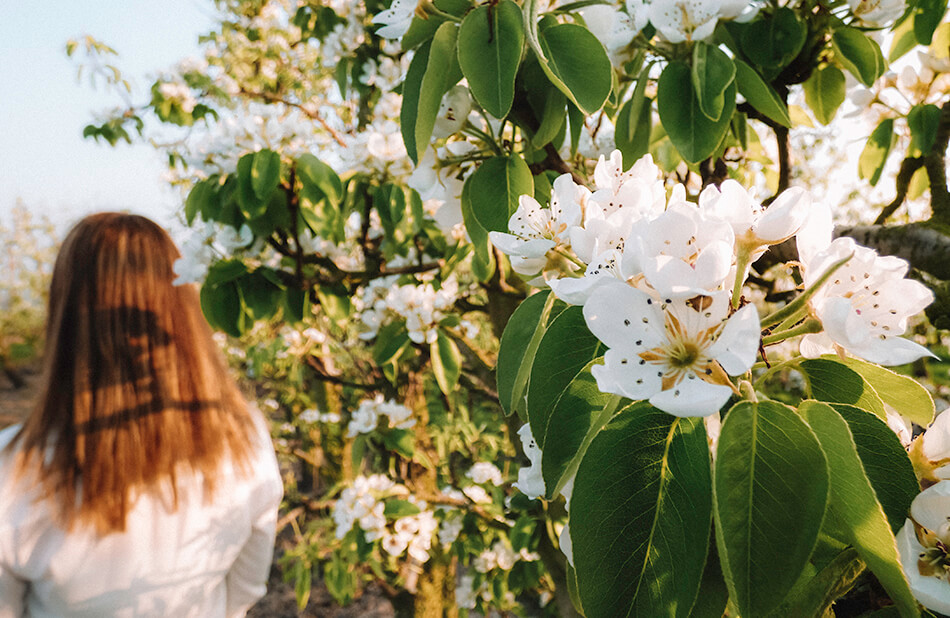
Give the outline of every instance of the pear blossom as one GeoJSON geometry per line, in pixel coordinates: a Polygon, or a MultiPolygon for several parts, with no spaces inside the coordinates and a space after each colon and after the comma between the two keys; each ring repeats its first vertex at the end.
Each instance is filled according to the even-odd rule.
{"type": "Polygon", "coordinates": [[[950,540],[950,481],[944,480],[926,489],[912,501],[910,515],[896,537],[901,563],[912,592],[916,599],[927,608],[941,614],[950,614],[950,540]]]}
{"type": "Polygon", "coordinates": [[[531,195],[522,195],[519,200],[519,206],[508,222],[510,233],[491,231],[489,235],[491,242],[511,258],[512,268],[520,274],[531,275],[540,272],[546,263],[548,251],[560,247],[570,247],[569,231],[571,227],[580,225],[583,213],[582,206],[589,194],[588,190],[575,184],[569,174],[564,174],[554,181],[551,196],[550,206],[544,209],[531,195]]]}
{"type": "Polygon", "coordinates": [[[904,0],[848,0],[848,4],[855,17],[868,26],[885,26],[891,23],[901,16],[905,10],[905,4],[904,0]]]}
{"type": "Polygon", "coordinates": [[[548,285],[557,298],[571,305],[584,305],[595,290],[604,285],[609,285],[618,281],[624,282],[630,277],[636,274],[624,271],[621,253],[615,249],[609,249],[596,257],[588,266],[583,276],[578,278],[568,277],[549,280],[548,285]]]}
{"type": "Polygon", "coordinates": [[[666,211],[651,221],[641,220],[635,222],[625,245],[623,258],[633,262],[622,266],[627,272],[642,271],[647,282],[664,298],[690,298],[700,294],[707,294],[720,289],[730,273],[733,259],[734,232],[727,221],[706,216],[700,209],[686,202],[682,185],[678,185],[666,211]]]}
{"type": "Polygon", "coordinates": [[[522,444],[522,448],[530,463],[528,467],[523,467],[519,470],[518,480],[512,485],[531,499],[542,497],[545,492],[544,482],[541,470],[541,462],[542,452],[535,441],[531,431],[530,424],[526,423],[519,429],[518,434],[522,444]]]}
{"type": "Polygon", "coordinates": [[[950,480],[950,414],[947,409],[937,414],[933,422],[927,430],[915,439],[911,448],[911,456],[919,477],[926,481],[950,480]]]}
{"type": "Polygon", "coordinates": [[[478,484],[482,484],[490,482],[495,486],[499,486],[504,483],[501,472],[495,465],[489,462],[476,462],[469,470],[466,474],[466,477],[471,479],[478,484]]]}
{"type": "Polygon", "coordinates": [[[376,35],[385,39],[400,39],[406,32],[409,28],[416,10],[417,4],[414,0],[393,0],[389,8],[375,15],[372,21],[373,24],[382,24],[383,26],[376,31],[376,35]]]}
{"type": "Polygon", "coordinates": [[[897,365],[907,363],[931,354],[926,348],[900,336],[906,331],[908,319],[921,311],[934,300],[933,293],[921,283],[905,278],[909,263],[895,256],[880,256],[873,250],[859,245],[851,238],[837,238],[824,250],[803,261],[805,287],[810,286],[835,263],[852,256],[809,300],[812,313],[822,324],[824,333],[805,335],[801,344],[802,355],[813,357],[839,348],[868,361],[883,365],[897,365]]]}
{"type": "Polygon", "coordinates": [[[719,17],[720,0],[652,0],[649,5],[649,18],[651,23],[664,38],[672,43],[679,43],[687,41],[697,41],[705,39],[712,35],[719,17]]]}
{"type": "Polygon", "coordinates": [[[433,139],[444,138],[459,132],[467,119],[472,107],[468,88],[462,85],[456,85],[449,89],[443,97],[437,114],[432,134],[433,139]]]}
{"type": "Polygon", "coordinates": [[[732,227],[735,235],[737,253],[744,251],[752,262],[764,253],[769,245],[778,244],[796,235],[810,212],[810,201],[806,192],[797,186],[783,191],[767,209],[756,202],[745,188],[734,180],[728,179],[719,186],[710,185],[699,195],[699,206],[704,213],[728,221],[732,227]]]}
{"type": "Polygon", "coordinates": [[[728,293],[722,292],[686,300],[665,299],[662,303],[643,291],[621,284],[616,284],[595,290],[583,311],[588,327],[597,338],[608,346],[603,365],[595,365],[591,370],[600,391],[625,396],[635,400],[648,399],[655,407],[677,416],[707,416],[719,410],[736,389],[729,379],[750,369],[758,349],[760,334],[758,315],[754,305],[747,305],[729,317],[728,293]]]}
{"type": "Polygon", "coordinates": [[[590,31],[604,46],[606,50],[612,57],[629,45],[642,27],[637,28],[632,17],[613,6],[599,4],[585,7],[579,11],[590,31]]]}

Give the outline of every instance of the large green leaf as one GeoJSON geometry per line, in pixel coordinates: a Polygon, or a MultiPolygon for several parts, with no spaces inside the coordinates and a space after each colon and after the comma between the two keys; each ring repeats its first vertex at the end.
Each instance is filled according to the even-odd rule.
{"type": "Polygon", "coordinates": [[[805,401],[799,408],[799,412],[818,437],[829,464],[831,487],[831,500],[829,506],[829,516],[837,520],[846,538],[841,539],[854,546],[858,553],[888,592],[890,597],[900,609],[902,616],[918,616],[917,605],[901,566],[895,538],[883,509],[867,476],[847,422],[829,405],[813,401],[805,401]]]}
{"type": "Polygon", "coordinates": [[[868,411],[884,419],[886,415],[882,400],[875,390],[860,374],[840,361],[830,358],[806,359],[799,364],[806,379],[811,397],[820,401],[853,405],[868,411]]]}
{"type": "Polygon", "coordinates": [[[804,84],[806,102],[813,112],[816,118],[821,124],[826,125],[830,123],[844,99],[846,94],[845,77],[842,71],[833,65],[828,65],[813,72],[811,76],[804,84]]]}
{"type": "Polygon", "coordinates": [[[455,342],[439,329],[436,340],[430,346],[430,350],[433,372],[440,389],[446,396],[455,389],[460,375],[462,362],[461,356],[455,342]]]}
{"type": "Polygon", "coordinates": [[[932,104],[918,104],[911,109],[907,116],[907,122],[911,132],[911,141],[908,153],[912,156],[926,155],[932,149],[935,142],[940,124],[941,112],[940,108],[932,104]]]}
{"type": "Polygon", "coordinates": [[[777,94],[761,77],[752,67],[738,59],[734,59],[736,70],[736,81],[739,91],[754,108],[769,118],[785,127],[791,127],[791,121],[786,103],[777,94]]]}
{"type": "Polygon", "coordinates": [[[700,109],[709,120],[716,121],[720,119],[725,105],[725,95],[727,87],[733,82],[736,72],[735,64],[724,52],[714,45],[701,41],[696,43],[693,49],[691,79],[700,109]]]}
{"type": "Polygon", "coordinates": [[[520,7],[510,0],[504,0],[493,6],[481,6],[468,13],[460,26],[458,37],[458,59],[463,74],[468,81],[470,90],[477,102],[494,117],[499,118],[506,116],[513,102],[515,79],[521,60],[524,43],[524,28],[520,7]]]}
{"type": "Polygon", "coordinates": [[[479,222],[475,216],[471,198],[471,184],[466,182],[463,186],[460,202],[460,207],[466,231],[471,241],[474,250],[473,267],[474,274],[482,281],[488,280],[494,272],[495,266],[495,256],[488,232],[479,222]]]}
{"type": "Polygon", "coordinates": [[[585,114],[592,114],[601,108],[609,95],[612,87],[612,70],[609,58],[603,46],[587,28],[576,24],[559,24],[546,28],[539,34],[538,23],[539,0],[526,0],[523,6],[523,15],[526,28],[526,38],[548,78],[585,114]]]}
{"type": "Polygon", "coordinates": [[[882,420],[856,407],[843,404],[830,404],[848,424],[866,474],[887,517],[893,531],[897,531],[905,522],[911,503],[919,492],[919,487],[912,464],[898,437],[882,420]]]}
{"type": "Polygon", "coordinates": [[[624,168],[628,168],[649,151],[651,133],[652,129],[652,100],[644,97],[638,99],[635,91],[634,96],[621,107],[617,117],[615,133],[615,146],[622,152],[624,168]]]}
{"type": "Polygon", "coordinates": [[[771,69],[770,73],[776,73],[790,63],[801,51],[807,36],[807,27],[791,8],[782,7],[763,19],[756,20],[742,31],[741,47],[747,58],[756,65],[765,69],[771,69]]]}
{"type": "Polygon", "coordinates": [[[530,170],[522,157],[518,155],[507,157],[494,157],[483,162],[465,182],[469,186],[469,196],[474,216],[484,230],[508,232],[509,228],[508,223],[510,217],[517,209],[520,196],[524,194],[534,195],[534,181],[530,170]]]}
{"type": "Polygon", "coordinates": [[[724,95],[724,108],[718,121],[709,120],[702,111],[693,88],[690,67],[681,62],[672,62],[665,68],[659,80],[657,96],[658,110],[663,127],[682,157],[689,163],[697,163],[711,156],[716,150],[728,130],[735,107],[736,86],[734,80],[728,87],[724,95]]]}
{"type": "Polygon", "coordinates": [[[870,136],[859,158],[859,176],[864,179],[868,179],[871,185],[875,186],[881,177],[888,155],[896,140],[896,135],[894,131],[894,118],[886,118],[877,126],[870,136]]]}
{"type": "Polygon", "coordinates": [[[251,183],[254,193],[258,199],[265,202],[269,201],[271,195],[278,185],[280,177],[280,157],[278,153],[265,149],[254,153],[251,169],[251,183]]]}
{"type": "Polygon", "coordinates": [[[700,586],[710,535],[711,487],[708,445],[702,418],[676,418],[642,402],[629,405],[594,438],[578,470],[571,501],[570,529],[578,588],[584,610],[589,618],[628,616],[688,616],[700,586]]]}
{"type": "Polygon", "coordinates": [[[273,281],[273,277],[267,276],[269,270],[265,267],[261,267],[253,272],[241,278],[239,282],[242,297],[249,316],[256,320],[268,319],[275,314],[283,297],[283,289],[273,281]]]}
{"type": "Polygon", "coordinates": [[[914,32],[913,19],[906,19],[894,28],[890,48],[888,54],[888,62],[892,63],[912,49],[918,44],[914,32]]]}
{"type": "Polygon", "coordinates": [[[254,219],[264,214],[267,209],[267,202],[259,198],[254,188],[255,183],[254,176],[256,153],[247,153],[240,158],[237,165],[237,173],[238,183],[237,200],[241,213],[248,219],[254,219]]]}
{"type": "Polygon", "coordinates": [[[882,401],[907,419],[923,427],[928,427],[934,418],[935,408],[934,401],[927,389],[914,379],[894,372],[886,368],[850,357],[845,359],[837,359],[842,363],[860,375],[875,391],[882,401]]]}
{"type": "Polygon", "coordinates": [[[413,162],[417,163],[428,146],[443,95],[455,83],[450,83],[453,65],[456,60],[456,43],[458,26],[451,22],[445,22],[439,27],[431,41],[424,44],[417,50],[410,64],[403,86],[403,99],[400,117],[401,130],[407,151],[413,162]]]}
{"type": "Polygon", "coordinates": [[[311,154],[307,153],[299,157],[296,162],[296,172],[302,184],[309,189],[326,198],[334,206],[339,204],[343,197],[343,186],[339,177],[331,167],[311,154]]]}
{"type": "Polygon", "coordinates": [[[200,303],[203,314],[211,326],[235,337],[240,337],[245,327],[245,317],[238,285],[234,280],[217,285],[205,283],[201,288],[200,295],[200,303]]]}
{"type": "MultiPolygon", "coordinates": [[[[413,18],[408,29],[401,40],[402,50],[410,50],[430,40],[442,24],[446,22],[449,18],[436,14],[426,14],[423,18],[417,13],[413,18]]],[[[445,14],[461,18],[472,6],[468,0],[434,0],[433,6],[445,14]]]]}
{"type": "MultiPolygon", "coordinates": [[[[533,433],[536,440],[543,440],[541,428],[536,419],[546,418],[550,409],[582,368],[603,352],[603,346],[588,329],[580,306],[570,306],[556,316],[543,334],[534,357],[527,387],[527,415],[532,427],[532,433],[537,428],[539,433],[533,433]]],[[[539,442],[539,446],[543,449],[544,445],[539,442]]]]}
{"type": "Polygon", "coordinates": [[[523,407],[523,402],[532,365],[541,339],[551,320],[567,307],[562,301],[558,301],[548,290],[530,296],[522,302],[510,317],[500,340],[496,372],[497,388],[500,404],[507,414],[511,414],[516,408],[523,407]]]}
{"type": "Polygon", "coordinates": [[[864,84],[869,87],[882,75],[886,67],[882,52],[878,44],[856,28],[844,26],[834,30],[832,40],[834,49],[838,57],[849,71],[864,84]]]}
{"type": "Polygon", "coordinates": [[[620,398],[603,393],[597,388],[596,381],[590,373],[591,366],[599,361],[595,360],[584,367],[565,388],[553,407],[532,417],[532,433],[542,450],[542,471],[548,499],[556,498],[564,482],[574,474],[587,446],[596,434],[610,419],[615,412],[620,398]]]}
{"type": "Polygon", "coordinates": [[[933,34],[946,12],[948,4],[947,0],[917,0],[913,11],[914,33],[917,40],[921,45],[930,45],[933,37],[933,34]]]}
{"type": "Polygon", "coordinates": [[[757,403],[741,402],[727,413],[719,439],[714,478],[714,510],[719,554],[731,598],[742,616],[763,616],[780,603],[798,579],[806,565],[818,538],[829,496],[828,464],[817,439],[807,425],[788,407],[771,400],[757,403]]]}

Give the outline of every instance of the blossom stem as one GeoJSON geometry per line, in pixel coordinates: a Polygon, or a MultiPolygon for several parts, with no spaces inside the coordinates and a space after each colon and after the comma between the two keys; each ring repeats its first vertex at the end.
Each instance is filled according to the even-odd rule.
{"type": "Polygon", "coordinates": [[[429,15],[440,17],[446,20],[458,23],[462,21],[460,17],[441,10],[436,7],[431,3],[426,3],[425,12],[429,15]]]}
{"type": "Polygon", "coordinates": [[[578,0],[566,4],[550,11],[549,14],[553,15],[562,14],[586,7],[596,5],[609,4],[604,0],[578,0]]]}
{"type": "Polygon", "coordinates": [[[853,257],[853,253],[835,263],[824,273],[807,289],[790,303],[762,319],[760,324],[764,329],[784,322],[804,309],[807,310],[807,302],[830,277],[836,271],[853,257]]]}
{"type": "Polygon", "coordinates": [[[774,365],[752,383],[755,389],[767,379],[776,373],[785,369],[798,366],[802,362],[802,357],[797,357],[774,365]]]}
{"type": "Polygon", "coordinates": [[[736,267],[736,277],[733,289],[731,301],[731,305],[734,309],[738,306],[746,273],[749,263],[749,252],[745,249],[740,249],[737,254],[736,267]]]}
{"type": "Polygon", "coordinates": [[[568,252],[561,248],[557,248],[553,250],[558,254],[577,265],[582,269],[586,270],[588,265],[571,253],[568,252]]]}
{"type": "Polygon", "coordinates": [[[809,318],[800,325],[796,327],[776,332],[762,338],[762,342],[763,346],[771,345],[799,335],[820,332],[822,328],[820,321],[814,318],[809,318]]]}

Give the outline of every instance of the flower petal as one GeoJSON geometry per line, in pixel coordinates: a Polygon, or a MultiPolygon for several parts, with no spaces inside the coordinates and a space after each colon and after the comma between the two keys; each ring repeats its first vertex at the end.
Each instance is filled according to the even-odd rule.
{"type": "Polygon", "coordinates": [[[757,308],[751,304],[744,307],[730,317],[716,342],[711,346],[708,352],[710,356],[718,362],[728,374],[735,376],[744,373],[749,370],[754,362],[759,345],[761,330],[757,308]]]}
{"type": "Polygon", "coordinates": [[[675,386],[650,397],[650,403],[659,409],[679,417],[705,417],[719,411],[728,400],[732,393],[732,389],[723,385],[708,383],[691,374],[694,377],[685,379],[675,386]]]}
{"type": "Polygon", "coordinates": [[[589,329],[601,341],[611,348],[618,347],[630,349],[649,348],[656,346],[663,338],[663,327],[664,321],[656,302],[649,295],[618,281],[612,285],[604,285],[593,292],[584,307],[583,313],[589,329]]]}

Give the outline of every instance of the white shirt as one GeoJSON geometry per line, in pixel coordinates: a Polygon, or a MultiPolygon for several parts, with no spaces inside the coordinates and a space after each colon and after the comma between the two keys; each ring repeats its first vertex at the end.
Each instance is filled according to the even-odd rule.
{"type": "Polygon", "coordinates": [[[128,514],[126,531],[99,537],[93,530],[77,529],[67,533],[54,523],[47,501],[34,502],[38,490],[12,478],[15,451],[3,451],[19,427],[15,425],[0,432],[0,618],[95,617],[180,617],[211,618],[243,616],[249,607],[264,594],[273,553],[277,510],[283,490],[273,448],[262,419],[248,478],[238,476],[228,463],[221,466],[212,501],[206,503],[199,478],[178,479],[178,508],[173,511],[169,497],[154,493],[139,494],[128,514]]]}

